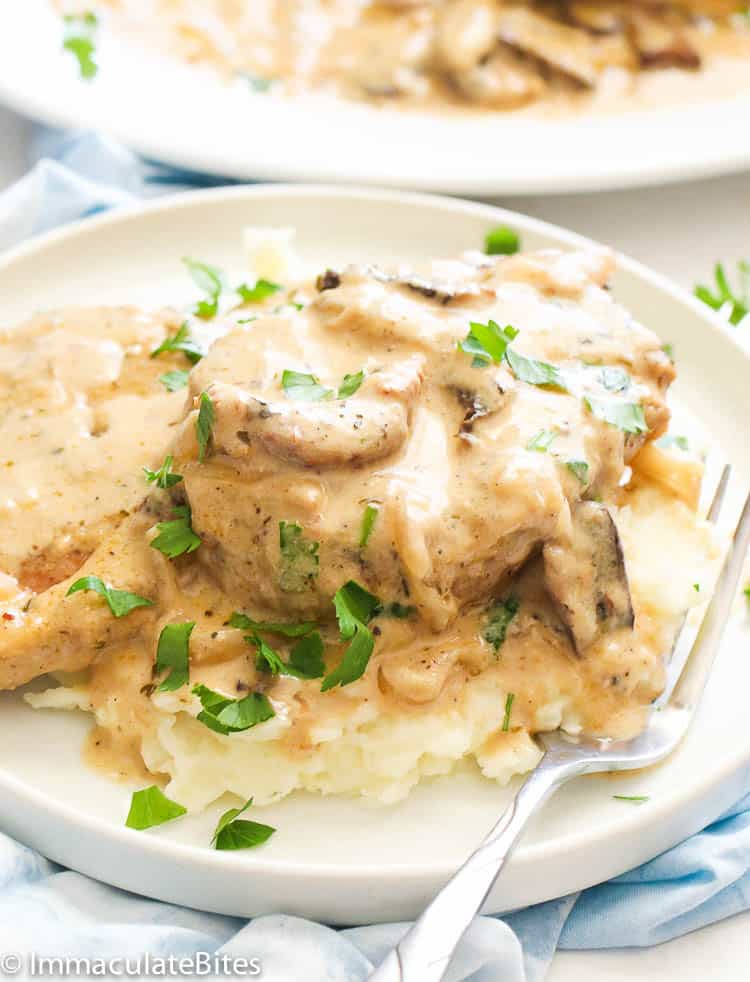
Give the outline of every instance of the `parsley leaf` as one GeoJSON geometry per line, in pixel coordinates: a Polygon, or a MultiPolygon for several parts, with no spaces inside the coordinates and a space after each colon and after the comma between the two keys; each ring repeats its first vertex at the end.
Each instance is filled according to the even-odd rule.
{"type": "Polygon", "coordinates": [[[253,92],[258,93],[267,93],[272,87],[275,81],[273,78],[266,78],[243,72],[238,73],[245,81],[253,92]]]}
{"type": "Polygon", "coordinates": [[[81,591],[92,591],[104,598],[112,614],[117,618],[125,616],[138,607],[151,606],[154,602],[139,595],[107,586],[98,576],[89,575],[78,579],[72,584],[67,592],[66,597],[81,591]]]}
{"type": "Polygon", "coordinates": [[[374,615],[377,617],[385,617],[397,619],[409,619],[416,613],[417,607],[410,605],[404,605],[397,601],[393,601],[379,606],[374,615]]]}
{"type": "Polygon", "coordinates": [[[617,800],[624,801],[636,804],[642,804],[647,802],[650,800],[650,796],[644,795],[635,795],[631,796],[623,795],[613,795],[612,797],[617,800]]]}
{"type": "Polygon", "coordinates": [[[310,679],[321,678],[325,673],[325,664],[323,658],[324,645],[320,634],[316,631],[299,641],[291,650],[288,663],[284,662],[279,653],[257,635],[246,636],[245,640],[257,647],[256,666],[259,670],[264,670],[276,674],[288,675],[302,679],[310,679]]]}
{"type": "Polygon", "coordinates": [[[516,597],[512,596],[492,606],[488,612],[488,620],[481,636],[490,644],[497,653],[504,642],[506,638],[508,627],[520,608],[520,602],[516,597]]]}
{"type": "Polygon", "coordinates": [[[244,731],[275,716],[275,713],[267,697],[263,693],[253,692],[239,700],[228,698],[200,684],[193,687],[192,691],[200,700],[203,709],[196,718],[209,728],[223,735],[244,731]]]}
{"type": "Polygon", "coordinates": [[[321,385],[318,378],[312,374],[302,373],[291,370],[283,370],[281,383],[285,393],[288,398],[299,400],[316,401],[333,398],[333,391],[321,385]]]}
{"type": "Polygon", "coordinates": [[[264,279],[258,279],[252,288],[246,284],[242,284],[235,289],[244,303],[259,303],[271,296],[282,289],[281,285],[275,283],[264,279]]]}
{"type": "Polygon", "coordinates": [[[236,850],[256,847],[269,839],[277,829],[268,825],[251,821],[238,819],[251,805],[254,799],[250,798],[243,807],[230,809],[221,816],[211,841],[217,850],[236,850]]]}
{"type": "Polygon", "coordinates": [[[365,508],[363,515],[360,533],[359,544],[360,549],[366,547],[374,528],[379,512],[379,505],[372,503],[368,503],[365,508]]]}
{"type": "Polygon", "coordinates": [[[156,665],[156,672],[160,674],[169,670],[169,675],[165,677],[158,687],[158,691],[165,691],[170,692],[179,689],[189,681],[189,640],[195,625],[193,622],[167,624],[161,631],[157,646],[156,665]]]}
{"type": "Polygon", "coordinates": [[[565,391],[569,391],[559,367],[552,364],[523,356],[512,348],[508,348],[505,354],[505,358],[514,375],[521,381],[538,386],[551,386],[565,391]]]}
{"type": "Polygon", "coordinates": [[[499,364],[502,360],[509,343],[517,336],[518,331],[510,325],[501,329],[494,320],[489,320],[487,324],[476,322],[470,322],[470,329],[466,338],[458,344],[458,349],[473,356],[473,367],[484,367],[493,361],[499,364]]]}
{"type": "Polygon", "coordinates": [[[279,584],[283,592],[302,592],[310,587],[317,577],[319,570],[319,542],[304,539],[301,526],[295,522],[287,522],[282,520],[279,524],[280,567],[279,584]]]}
{"type": "Polygon", "coordinates": [[[588,478],[589,464],[584,460],[568,460],[566,464],[567,469],[578,479],[580,483],[586,485],[588,478]]]}
{"type": "Polygon", "coordinates": [[[541,430],[526,444],[526,449],[541,452],[546,452],[558,435],[557,431],[541,430]]]}
{"type": "Polygon", "coordinates": [[[143,830],[166,823],[186,814],[187,809],[181,805],[166,797],[158,786],[153,786],[134,792],[132,796],[130,809],[125,824],[129,828],[137,830],[143,830]]]}
{"type": "Polygon", "coordinates": [[[199,461],[203,463],[212,437],[212,432],[215,421],[215,411],[213,402],[207,392],[203,391],[200,396],[199,403],[199,410],[195,425],[197,438],[199,447],[199,461]]]}
{"type": "Polygon", "coordinates": [[[261,633],[271,633],[290,638],[302,637],[310,633],[315,627],[315,622],[305,622],[297,624],[290,624],[274,622],[254,621],[246,615],[238,612],[233,612],[228,621],[229,627],[261,633]]]}
{"type": "Polygon", "coordinates": [[[714,278],[716,286],[716,292],[705,286],[699,285],[695,287],[694,292],[695,296],[714,310],[727,314],[730,323],[736,326],[750,313],[750,262],[742,259],[737,265],[740,286],[736,293],[731,289],[724,267],[721,263],[717,263],[714,269],[714,278]]]}
{"type": "MultiPolygon", "coordinates": [[[[184,322],[173,337],[168,337],[156,348],[151,352],[150,357],[154,358],[163,353],[182,352],[193,365],[202,359],[205,353],[198,343],[190,335],[188,323],[184,322]]],[[[176,373],[168,373],[172,375],[176,373]]]]}
{"type": "Polygon", "coordinates": [[[490,255],[509,255],[517,253],[520,248],[520,237],[514,230],[506,226],[499,226],[489,231],[485,237],[485,254],[490,255]]]}
{"type": "Polygon", "coordinates": [[[655,445],[661,448],[670,448],[675,446],[684,451],[689,451],[689,442],[686,436],[667,434],[655,442],[655,445]]]}
{"type": "Polygon", "coordinates": [[[357,372],[352,374],[345,374],[339,387],[337,395],[339,399],[347,398],[355,393],[359,389],[363,382],[365,377],[365,373],[362,369],[357,372]]]}
{"type": "Polygon", "coordinates": [[[215,316],[218,310],[218,302],[223,288],[221,271],[217,268],[202,262],[197,261],[187,257],[183,257],[182,261],[197,287],[206,294],[207,299],[199,301],[194,308],[193,313],[203,319],[209,319],[215,316]]]}
{"type": "Polygon", "coordinates": [[[338,685],[347,685],[361,677],[367,666],[374,647],[374,638],[366,625],[375,614],[380,606],[379,599],[351,579],[342,587],[337,590],[333,600],[342,640],[351,641],[338,666],[324,678],[320,691],[326,691],[338,685]]]}
{"type": "Polygon", "coordinates": [[[502,732],[508,732],[510,727],[510,719],[512,707],[515,697],[515,693],[508,693],[506,697],[504,716],[502,726],[502,732]]]}
{"type": "Polygon", "coordinates": [[[94,58],[95,50],[95,37],[98,24],[98,19],[93,12],[88,11],[81,15],[68,15],[63,18],[65,27],[63,45],[63,49],[71,53],[77,59],[80,77],[88,82],[95,77],[99,67],[94,58]]]}
{"type": "Polygon", "coordinates": [[[618,392],[626,390],[630,385],[631,380],[628,374],[623,369],[618,366],[603,366],[599,372],[599,377],[602,384],[608,391],[618,392]]]}
{"type": "Polygon", "coordinates": [[[648,431],[642,406],[638,404],[600,400],[592,397],[586,396],[583,401],[591,413],[597,418],[627,433],[640,434],[648,431]]]}
{"type": "Polygon", "coordinates": [[[158,523],[156,527],[159,534],[150,542],[151,546],[166,555],[169,559],[173,559],[181,555],[190,553],[198,549],[202,540],[191,528],[191,514],[188,506],[180,506],[173,509],[173,514],[178,515],[176,519],[158,523]]]}
{"type": "Polygon", "coordinates": [[[146,467],[142,467],[148,483],[154,483],[158,488],[165,489],[169,489],[183,480],[183,476],[171,471],[173,460],[172,455],[167,455],[159,469],[156,472],[146,467]]]}
{"type": "Polygon", "coordinates": [[[190,370],[173,370],[160,376],[159,380],[169,392],[176,392],[188,385],[190,370]]]}

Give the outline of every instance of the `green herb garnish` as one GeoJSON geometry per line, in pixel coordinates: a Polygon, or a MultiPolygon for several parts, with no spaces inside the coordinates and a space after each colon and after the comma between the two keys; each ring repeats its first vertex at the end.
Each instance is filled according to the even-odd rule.
{"type": "Polygon", "coordinates": [[[684,451],[689,451],[689,444],[688,439],[684,436],[667,434],[656,441],[656,446],[667,449],[675,446],[684,451]]]}
{"type": "Polygon", "coordinates": [[[284,662],[278,652],[257,635],[246,636],[245,640],[257,647],[256,665],[257,669],[277,674],[288,675],[302,679],[322,678],[325,673],[325,663],[323,657],[324,645],[320,634],[316,631],[298,641],[291,651],[288,662],[284,662]]]}
{"type": "Polygon", "coordinates": [[[255,847],[267,841],[276,830],[274,827],[252,821],[238,819],[252,804],[253,799],[251,797],[242,808],[229,809],[221,816],[211,841],[216,850],[237,850],[255,847]]]}
{"type": "Polygon", "coordinates": [[[191,526],[191,514],[189,506],[178,506],[173,509],[173,513],[178,517],[173,520],[158,523],[156,527],[159,534],[151,541],[150,545],[171,559],[193,552],[201,545],[201,539],[193,530],[191,526]]]}
{"type": "Polygon", "coordinates": [[[379,512],[379,505],[372,503],[368,503],[365,508],[363,515],[360,532],[359,545],[360,548],[365,548],[373,531],[379,512]]]}
{"type": "Polygon", "coordinates": [[[518,331],[509,324],[502,328],[493,320],[489,320],[486,325],[479,322],[470,322],[470,329],[466,338],[458,343],[458,348],[465,353],[473,356],[472,366],[477,367],[483,367],[493,362],[500,364],[505,354],[508,344],[517,336],[518,331]]]}
{"type": "Polygon", "coordinates": [[[742,260],[737,265],[739,287],[736,293],[730,285],[724,267],[721,263],[716,264],[714,271],[714,278],[716,286],[716,292],[705,286],[699,285],[695,287],[694,292],[695,296],[716,311],[726,310],[730,324],[737,326],[745,318],[750,310],[750,262],[742,260]]]}
{"type": "Polygon", "coordinates": [[[218,303],[223,287],[221,270],[208,264],[184,256],[182,260],[188,272],[196,285],[206,295],[207,299],[198,301],[193,311],[195,315],[203,319],[209,319],[215,316],[218,310],[218,303]]]}
{"type": "Polygon", "coordinates": [[[189,682],[189,640],[195,626],[194,622],[183,622],[166,625],[162,630],[158,641],[156,659],[156,672],[160,674],[168,671],[169,675],[164,679],[158,687],[158,691],[175,691],[189,682]]]}
{"type": "MultiPolygon", "coordinates": [[[[184,354],[193,365],[202,359],[205,353],[198,343],[190,335],[188,323],[184,322],[173,337],[168,337],[156,348],[151,352],[150,357],[154,358],[163,353],[170,353],[179,352],[184,354]]],[[[171,372],[168,376],[173,376],[177,373],[171,372]]],[[[187,373],[184,374],[187,382],[187,373]]],[[[168,377],[163,375],[162,379],[168,377]]]]}
{"type": "Polygon", "coordinates": [[[557,431],[541,430],[526,444],[526,449],[532,451],[546,452],[558,435],[557,431]]]}
{"type": "Polygon", "coordinates": [[[636,795],[632,796],[622,795],[613,795],[613,798],[617,800],[638,804],[642,804],[650,800],[650,796],[644,795],[636,795]]]}
{"type": "Polygon", "coordinates": [[[340,399],[346,398],[354,394],[360,388],[365,377],[364,369],[357,372],[352,374],[345,374],[341,384],[338,389],[337,396],[340,399]]]}
{"type": "Polygon", "coordinates": [[[242,284],[235,289],[244,303],[259,303],[281,290],[282,286],[265,279],[258,279],[252,288],[246,284],[242,284]]]}
{"type": "Polygon", "coordinates": [[[563,375],[559,367],[549,363],[526,357],[509,347],[505,353],[505,359],[516,378],[524,382],[538,386],[549,386],[568,391],[563,375]]]}
{"type": "Polygon", "coordinates": [[[314,622],[305,622],[297,624],[291,624],[274,622],[254,621],[243,613],[233,612],[228,621],[229,626],[242,630],[246,630],[261,633],[271,633],[290,638],[302,637],[310,633],[316,626],[314,622]]]}
{"type": "Polygon", "coordinates": [[[161,375],[159,380],[169,392],[176,392],[188,385],[190,370],[174,370],[161,375]]]}
{"type": "Polygon", "coordinates": [[[409,619],[418,612],[416,607],[412,605],[404,605],[397,601],[393,601],[382,605],[377,608],[374,616],[398,619],[409,619]]]}
{"type": "Polygon", "coordinates": [[[171,471],[173,460],[172,455],[167,455],[158,470],[154,471],[146,467],[142,467],[147,481],[154,484],[161,489],[169,489],[183,480],[183,476],[171,471]]]}
{"type": "Polygon", "coordinates": [[[506,698],[504,715],[502,727],[502,732],[509,732],[510,720],[512,707],[515,697],[515,693],[508,693],[506,698]]]}
{"type": "Polygon", "coordinates": [[[642,405],[631,403],[605,401],[586,396],[583,401],[591,413],[597,418],[625,432],[635,434],[646,433],[648,430],[642,405]]]}
{"type": "Polygon", "coordinates": [[[283,370],[281,384],[287,397],[291,399],[311,401],[318,401],[333,398],[333,391],[321,385],[318,378],[311,374],[288,370],[283,370]]]}
{"type": "Polygon", "coordinates": [[[213,402],[207,392],[203,391],[200,396],[199,401],[199,410],[195,426],[199,449],[198,461],[203,462],[207,453],[212,436],[213,427],[215,422],[215,411],[213,402]]]}
{"type": "Polygon", "coordinates": [[[125,616],[136,608],[154,605],[153,601],[130,592],[112,588],[103,582],[98,576],[90,575],[78,579],[70,587],[66,593],[66,597],[81,591],[91,591],[96,593],[105,600],[112,614],[117,618],[125,616]]]}
{"type": "Polygon", "coordinates": [[[490,255],[510,255],[518,252],[520,248],[520,237],[514,230],[506,226],[498,226],[487,233],[485,237],[485,254],[490,255]]]}
{"type": "Polygon", "coordinates": [[[319,573],[319,542],[305,539],[301,525],[295,522],[279,521],[279,539],[281,562],[279,578],[279,584],[283,592],[301,592],[311,587],[319,573]]]}
{"type": "Polygon", "coordinates": [[[599,373],[599,377],[602,384],[608,391],[618,392],[626,390],[630,385],[630,377],[620,366],[603,366],[599,373]]]}
{"type": "Polygon", "coordinates": [[[275,716],[274,711],[267,697],[262,693],[254,692],[238,700],[229,698],[218,693],[201,684],[193,687],[192,691],[200,700],[203,710],[198,714],[197,719],[212,730],[223,735],[244,731],[275,716]]]}
{"type": "Polygon", "coordinates": [[[585,460],[570,460],[566,462],[566,468],[578,479],[580,483],[585,485],[588,479],[589,465],[585,460]]]}
{"type": "Polygon", "coordinates": [[[508,627],[520,608],[520,601],[515,597],[511,596],[493,605],[489,610],[487,623],[482,633],[482,638],[491,644],[496,654],[505,641],[508,627]]]}
{"type": "Polygon", "coordinates": [[[344,686],[358,680],[365,671],[374,647],[374,637],[366,626],[380,606],[379,599],[354,581],[350,580],[335,593],[333,600],[342,640],[350,642],[338,666],[324,678],[320,691],[326,691],[338,685],[344,686]]]}
{"type": "Polygon", "coordinates": [[[95,77],[98,71],[98,66],[94,58],[96,46],[95,41],[98,24],[97,16],[92,12],[88,11],[80,15],[68,15],[64,17],[65,33],[64,31],[63,49],[70,52],[77,59],[80,77],[88,82],[95,77]]]}
{"type": "Polygon", "coordinates": [[[130,809],[125,824],[128,828],[139,830],[143,830],[160,825],[173,820],[187,813],[187,809],[176,802],[166,797],[158,786],[153,786],[134,792],[132,796],[130,809]]]}

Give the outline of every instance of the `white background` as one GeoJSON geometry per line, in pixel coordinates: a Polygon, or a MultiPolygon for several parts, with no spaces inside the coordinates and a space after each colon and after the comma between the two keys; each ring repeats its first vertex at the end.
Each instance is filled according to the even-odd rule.
{"type": "MultiPolygon", "coordinates": [[[[655,189],[598,194],[506,199],[498,203],[572,229],[608,243],[691,288],[697,281],[709,282],[714,262],[721,259],[733,267],[737,259],[750,255],[750,174],[655,189]]],[[[748,982],[750,978],[750,912],[655,948],[620,951],[558,953],[546,982],[683,982],[714,980],[718,982],[748,982]]],[[[0,108],[0,191],[25,172],[29,125],[0,108]]]]}

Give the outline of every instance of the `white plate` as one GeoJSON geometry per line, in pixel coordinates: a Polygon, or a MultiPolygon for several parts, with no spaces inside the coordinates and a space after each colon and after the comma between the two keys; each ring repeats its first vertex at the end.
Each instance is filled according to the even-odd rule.
{"type": "Polygon", "coordinates": [[[47,0],[27,0],[13,5],[13,16],[6,18],[0,36],[0,98],[17,111],[52,125],[96,128],[109,133],[143,154],[178,166],[244,179],[355,182],[477,195],[583,191],[660,183],[740,170],[750,165],[750,88],[729,98],[704,100],[687,78],[684,107],[553,121],[511,114],[471,113],[440,117],[316,97],[285,101],[270,94],[252,95],[245,84],[226,85],[208,71],[173,63],[102,32],[97,55],[101,70],[92,83],[80,82],[73,57],[61,51],[62,26],[47,0]]]}
{"type": "MultiPolygon", "coordinates": [[[[112,783],[82,765],[79,747],[90,720],[82,715],[30,710],[15,693],[0,696],[0,827],[57,861],[124,888],[174,902],[239,915],[282,910],[341,924],[413,917],[493,823],[510,794],[471,770],[424,784],[396,807],[375,806],[359,800],[298,794],[258,813],[280,831],[259,851],[220,854],[206,847],[220,808],[143,834],[123,828],[132,787],[112,783]]],[[[526,247],[581,244],[581,238],[536,221],[482,205],[388,192],[276,186],[193,193],[93,219],[24,245],[0,261],[1,316],[8,323],[39,308],[66,303],[187,301],[194,293],[178,259],[186,253],[229,268],[239,265],[241,229],[247,225],[297,226],[301,257],[322,266],[343,261],[416,261],[427,256],[449,256],[480,244],[486,229],[502,221],[520,229],[526,247]]],[[[558,896],[605,879],[651,857],[711,820],[742,793],[750,752],[746,713],[750,674],[746,640],[736,636],[725,645],[700,716],[682,749],[664,766],[632,776],[584,778],[565,787],[537,817],[490,898],[488,909],[495,912],[558,896]],[[651,801],[640,808],[613,800],[612,793],[651,795],[651,801]]],[[[749,359],[703,306],[629,259],[623,259],[615,283],[616,294],[643,320],[676,345],[682,397],[736,463],[735,488],[745,487],[750,477],[745,442],[749,359]]]]}

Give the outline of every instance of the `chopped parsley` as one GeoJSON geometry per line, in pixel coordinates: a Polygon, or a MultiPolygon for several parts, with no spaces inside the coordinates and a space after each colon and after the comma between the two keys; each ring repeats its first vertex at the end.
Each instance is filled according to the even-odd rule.
{"type": "Polygon", "coordinates": [[[233,612],[228,621],[229,627],[261,633],[271,633],[290,638],[302,637],[310,633],[316,626],[314,622],[305,622],[298,624],[290,624],[273,622],[255,621],[243,613],[233,612]]]}
{"type": "Polygon", "coordinates": [[[656,446],[667,449],[675,446],[684,451],[689,451],[689,444],[688,439],[684,436],[667,434],[656,441],[656,446]]]}
{"type": "Polygon", "coordinates": [[[210,729],[223,735],[244,731],[275,716],[274,711],[267,697],[260,692],[253,692],[239,700],[226,697],[201,684],[193,687],[192,692],[200,699],[202,710],[196,718],[210,729]]]}
{"type": "Polygon", "coordinates": [[[187,809],[178,803],[166,797],[158,786],[154,785],[133,793],[129,812],[125,824],[129,828],[137,830],[145,830],[173,820],[187,813],[187,809]]]}
{"type": "Polygon", "coordinates": [[[282,520],[279,524],[280,567],[279,584],[283,592],[302,592],[311,587],[319,572],[319,543],[305,538],[301,526],[295,522],[287,522],[282,520]]]}
{"type": "Polygon", "coordinates": [[[253,92],[261,94],[267,93],[273,85],[276,80],[257,76],[240,71],[239,75],[248,85],[253,92]]]}
{"type": "Polygon", "coordinates": [[[257,647],[256,666],[259,670],[279,674],[288,675],[302,679],[311,679],[322,678],[325,673],[325,664],[323,656],[324,647],[321,635],[316,631],[300,639],[290,652],[288,662],[284,662],[280,655],[257,634],[246,636],[245,640],[257,647]]]}
{"type": "Polygon", "coordinates": [[[485,254],[490,255],[510,255],[518,252],[520,248],[520,238],[517,232],[507,226],[498,226],[487,233],[485,237],[485,254]]]}
{"type": "Polygon", "coordinates": [[[158,470],[154,471],[146,467],[142,467],[148,483],[154,483],[158,488],[165,489],[169,489],[183,480],[183,476],[170,470],[174,459],[171,455],[167,455],[158,470]]]}
{"type": "Polygon", "coordinates": [[[736,291],[730,286],[723,264],[717,263],[714,269],[715,293],[711,288],[701,285],[697,285],[694,290],[695,296],[710,307],[715,310],[725,314],[732,325],[738,325],[750,313],[750,262],[742,260],[737,263],[739,286],[736,291]]]}
{"type": "MultiPolygon", "coordinates": [[[[205,353],[198,343],[191,336],[187,322],[183,322],[174,337],[168,337],[156,348],[151,352],[150,357],[154,358],[163,353],[170,353],[179,352],[184,354],[193,365],[202,359],[205,353]]],[[[170,377],[177,373],[168,373],[170,377]]],[[[187,381],[187,373],[185,373],[185,381],[187,381]]]]}
{"type": "Polygon", "coordinates": [[[169,672],[158,687],[158,691],[170,692],[179,689],[189,681],[189,640],[195,626],[194,622],[183,622],[166,625],[162,630],[158,640],[155,669],[158,674],[169,672]]]}
{"type": "Polygon", "coordinates": [[[619,366],[605,366],[600,369],[599,376],[601,382],[605,389],[615,392],[623,391],[629,388],[631,380],[627,372],[619,366]]]}
{"type": "Polygon", "coordinates": [[[352,374],[345,374],[337,393],[338,399],[343,399],[352,395],[359,389],[363,382],[365,377],[364,369],[352,374]]]}
{"type": "Polygon", "coordinates": [[[693,586],[694,591],[698,593],[700,592],[700,584],[698,583],[694,583],[693,586]]]}
{"type": "Polygon", "coordinates": [[[138,607],[153,606],[153,601],[130,592],[112,588],[103,582],[98,576],[90,575],[78,579],[70,587],[66,593],[66,597],[81,591],[91,591],[96,593],[105,600],[112,614],[117,618],[125,616],[138,607]]]}
{"type": "Polygon", "coordinates": [[[404,605],[397,601],[393,601],[379,606],[376,611],[374,616],[398,619],[408,619],[416,614],[417,608],[412,605],[404,605]]]}
{"type": "Polygon", "coordinates": [[[490,644],[497,653],[505,641],[509,625],[518,612],[520,603],[516,597],[511,596],[489,608],[487,623],[482,633],[482,637],[490,644]]]}
{"type": "Polygon", "coordinates": [[[588,479],[589,465],[585,460],[570,460],[566,462],[566,468],[578,479],[580,483],[585,485],[588,479]]]}
{"type": "Polygon", "coordinates": [[[615,800],[628,802],[636,804],[642,804],[650,801],[650,796],[646,795],[635,795],[631,796],[623,795],[612,795],[615,800]]]}
{"type": "Polygon", "coordinates": [[[281,290],[282,286],[265,279],[258,279],[252,288],[246,284],[242,284],[235,289],[244,303],[259,303],[281,290]]]}
{"type": "Polygon", "coordinates": [[[673,364],[675,361],[675,356],[674,345],[671,343],[664,343],[662,346],[662,350],[668,357],[673,364]]]}
{"type": "Polygon", "coordinates": [[[473,356],[472,365],[476,367],[484,367],[494,361],[499,364],[505,355],[508,344],[517,336],[518,331],[509,324],[502,328],[493,320],[489,320],[486,325],[479,322],[470,322],[470,329],[466,338],[458,344],[458,348],[465,353],[473,356]]]}
{"type": "Polygon", "coordinates": [[[509,347],[505,353],[505,359],[515,376],[521,381],[538,386],[549,386],[568,391],[562,372],[558,366],[524,356],[509,347]]]}
{"type": "Polygon", "coordinates": [[[318,378],[311,374],[288,370],[283,370],[281,384],[287,397],[291,399],[311,401],[318,401],[333,398],[333,391],[321,385],[318,378]]]}
{"type": "Polygon", "coordinates": [[[213,402],[207,392],[203,391],[200,396],[199,403],[199,410],[195,426],[199,449],[199,461],[203,462],[207,453],[212,436],[213,427],[215,422],[215,411],[213,402]]]}
{"type": "Polygon", "coordinates": [[[218,310],[218,302],[223,288],[222,275],[219,269],[208,264],[184,256],[182,261],[196,286],[206,295],[206,299],[198,301],[193,310],[194,315],[204,319],[209,319],[215,316],[218,310]]]}
{"type": "Polygon", "coordinates": [[[541,430],[526,444],[526,450],[533,451],[546,452],[558,435],[557,431],[541,430]]]}
{"type": "Polygon", "coordinates": [[[743,593],[749,606],[750,604],[750,586],[746,586],[743,591],[743,593]]]}
{"type": "Polygon", "coordinates": [[[373,531],[379,512],[379,506],[371,502],[366,505],[363,515],[359,540],[359,548],[365,548],[373,531]]]}
{"type": "Polygon", "coordinates": [[[320,691],[326,691],[338,685],[344,686],[358,680],[365,671],[374,647],[374,637],[366,625],[375,615],[380,605],[379,599],[352,580],[350,580],[337,591],[333,598],[341,639],[350,642],[338,666],[324,678],[320,691]]]}
{"type": "Polygon", "coordinates": [[[216,850],[236,850],[253,848],[267,841],[276,831],[275,827],[239,818],[252,804],[253,799],[251,797],[243,807],[230,809],[221,816],[211,841],[216,850]]]}
{"type": "Polygon", "coordinates": [[[188,385],[190,370],[174,370],[161,375],[159,380],[169,392],[176,392],[188,385]]]}
{"type": "Polygon", "coordinates": [[[64,17],[64,32],[63,49],[71,53],[77,60],[80,77],[84,80],[89,81],[95,77],[99,67],[94,58],[96,46],[96,33],[98,25],[98,18],[91,10],[79,15],[68,15],[64,17]]]}
{"type": "Polygon", "coordinates": [[[506,697],[504,716],[502,726],[502,732],[508,732],[510,727],[510,720],[512,707],[515,697],[515,693],[508,693],[506,697]]]}
{"type": "Polygon", "coordinates": [[[643,409],[641,405],[632,403],[603,401],[586,395],[584,402],[591,413],[598,419],[627,433],[638,434],[648,432],[643,409]]]}
{"type": "Polygon", "coordinates": [[[201,539],[193,530],[191,526],[191,514],[189,506],[178,506],[173,509],[173,514],[177,516],[174,520],[158,523],[156,527],[159,534],[150,542],[151,546],[164,554],[170,559],[193,552],[201,545],[201,539]]]}

